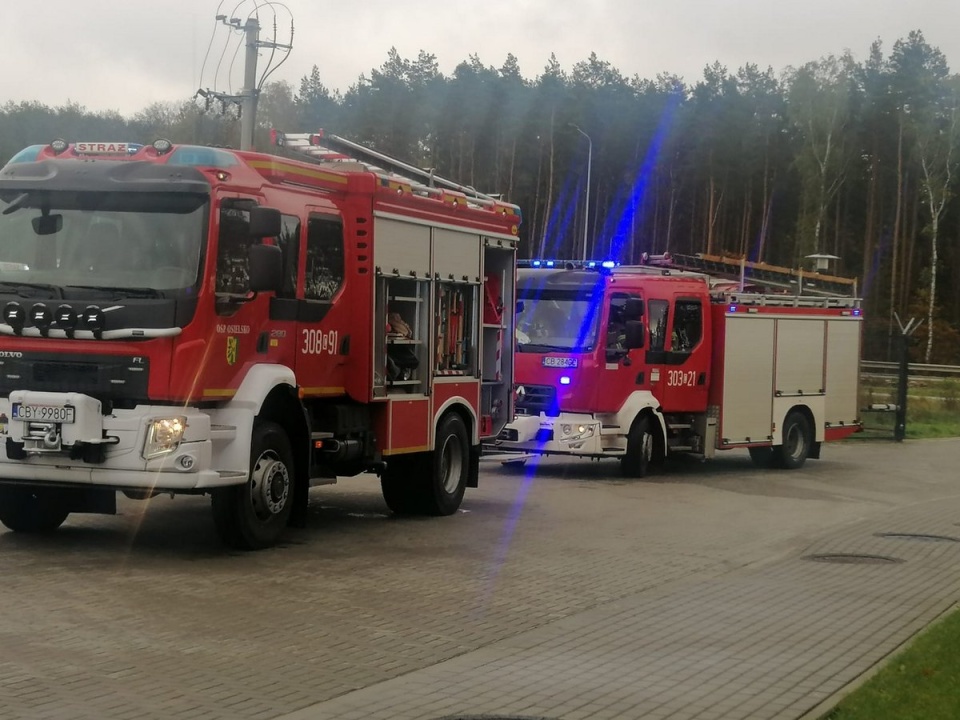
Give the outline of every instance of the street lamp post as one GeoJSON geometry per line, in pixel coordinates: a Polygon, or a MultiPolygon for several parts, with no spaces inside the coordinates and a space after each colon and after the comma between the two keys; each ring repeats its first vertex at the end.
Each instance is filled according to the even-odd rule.
{"type": "Polygon", "coordinates": [[[585,212],[583,239],[582,258],[583,262],[587,260],[587,251],[589,220],[590,186],[592,159],[592,139],[580,127],[575,124],[569,124],[588,140],[588,153],[585,200],[585,212]]]}

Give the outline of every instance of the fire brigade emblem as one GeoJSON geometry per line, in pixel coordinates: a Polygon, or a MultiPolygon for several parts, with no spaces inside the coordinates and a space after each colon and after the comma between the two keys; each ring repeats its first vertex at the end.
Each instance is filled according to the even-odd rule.
{"type": "Polygon", "coordinates": [[[228,364],[232,366],[236,363],[238,355],[238,338],[234,336],[230,336],[226,338],[226,360],[228,364]]]}

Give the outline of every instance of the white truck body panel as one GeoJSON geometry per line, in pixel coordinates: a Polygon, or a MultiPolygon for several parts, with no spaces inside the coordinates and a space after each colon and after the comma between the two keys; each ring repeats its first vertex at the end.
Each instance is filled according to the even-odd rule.
{"type": "Polygon", "coordinates": [[[780,432],[786,415],[794,406],[806,406],[813,416],[816,442],[824,441],[827,426],[856,424],[858,415],[858,389],[861,325],[857,316],[805,316],[737,313],[727,315],[723,360],[723,388],[718,443],[725,445],[766,443],[781,444],[780,432]]]}
{"type": "Polygon", "coordinates": [[[756,442],[765,442],[771,439],[776,323],[772,318],[742,314],[726,318],[727,333],[724,354],[723,397],[721,407],[719,440],[725,444],[756,442]]]}

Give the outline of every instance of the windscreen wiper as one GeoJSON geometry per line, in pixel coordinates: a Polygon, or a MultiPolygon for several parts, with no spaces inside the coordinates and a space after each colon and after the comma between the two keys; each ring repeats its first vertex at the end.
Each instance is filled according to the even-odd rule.
{"type": "Polygon", "coordinates": [[[116,298],[163,298],[164,294],[159,290],[152,288],[136,288],[108,286],[70,285],[67,289],[94,290],[112,294],[116,298]]]}
{"type": "Polygon", "coordinates": [[[58,298],[63,298],[63,289],[59,286],[48,284],[28,282],[0,281],[0,289],[9,290],[24,298],[36,298],[41,296],[34,292],[29,292],[38,290],[49,292],[51,297],[58,298]]]}
{"type": "Polygon", "coordinates": [[[565,352],[570,353],[581,352],[584,350],[580,348],[573,348],[566,346],[548,345],[536,343],[528,343],[524,344],[517,344],[521,352],[565,352]]]}

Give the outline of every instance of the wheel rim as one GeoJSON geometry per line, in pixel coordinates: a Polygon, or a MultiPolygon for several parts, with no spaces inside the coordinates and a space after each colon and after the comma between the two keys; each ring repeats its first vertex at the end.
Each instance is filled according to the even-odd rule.
{"type": "Polygon", "coordinates": [[[257,517],[262,520],[267,520],[281,513],[286,505],[289,497],[291,484],[289,470],[274,450],[267,450],[260,455],[254,465],[250,485],[251,499],[254,511],[257,517]]]}
{"type": "Polygon", "coordinates": [[[463,468],[462,447],[460,438],[454,434],[450,434],[445,439],[441,450],[440,465],[441,480],[444,491],[449,494],[454,494],[458,489],[463,468]]]}
{"type": "Polygon", "coordinates": [[[648,464],[652,458],[653,452],[653,436],[649,433],[643,433],[641,437],[640,452],[641,460],[643,464],[648,464]]]}
{"type": "Polygon", "coordinates": [[[801,427],[798,423],[794,423],[787,429],[787,437],[785,443],[788,455],[793,459],[798,459],[802,456],[805,449],[806,441],[801,427]]]}

